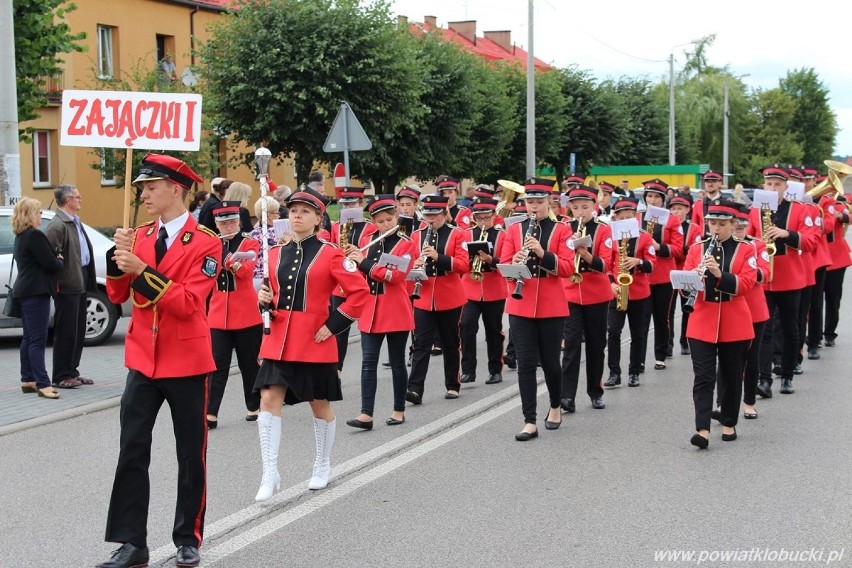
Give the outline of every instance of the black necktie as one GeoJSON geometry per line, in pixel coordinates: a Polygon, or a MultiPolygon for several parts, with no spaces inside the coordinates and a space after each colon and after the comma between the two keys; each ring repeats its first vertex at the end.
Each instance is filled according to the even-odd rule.
{"type": "Polygon", "coordinates": [[[155,248],[156,260],[158,266],[167,252],[167,243],[168,233],[164,226],[161,225],[158,234],[158,238],[155,244],[155,248]]]}

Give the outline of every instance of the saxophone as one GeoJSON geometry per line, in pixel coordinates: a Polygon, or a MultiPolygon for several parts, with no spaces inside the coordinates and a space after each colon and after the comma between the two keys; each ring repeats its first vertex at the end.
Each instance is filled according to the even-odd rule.
{"type": "MultiPolygon", "coordinates": [[[[430,223],[423,237],[420,260],[425,263],[427,256],[423,251],[427,246],[431,246],[434,231],[432,225],[430,223]]],[[[420,269],[413,269],[411,272],[418,270],[422,272],[422,279],[418,279],[415,283],[410,299],[415,300],[420,299],[421,295],[422,280],[428,277],[425,271],[425,267],[421,267],[420,269]]]]}
{"type": "MultiPolygon", "coordinates": [[[[484,277],[483,272],[483,261],[481,257],[477,254],[472,261],[471,266],[470,278],[475,281],[478,282],[482,281],[484,277]]],[[[486,230],[482,228],[479,240],[483,240],[485,238],[486,230]]]]}
{"type": "Polygon", "coordinates": [[[629,287],[633,281],[633,277],[629,272],[627,268],[627,261],[629,236],[620,240],[619,247],[619,261],[618,272],[616,280],[619,286],[619,290],[616,297],[616,310],[622,312],[627,311],[629,296],[629,287]]]}
{"type": "Polygon", "coordinates": [[[653,219],[648,220],[646,226],[646,230],[652,238],[653,240],[654,235],[654,231],[657,223],[656,218],[651,218],[653,219]]]}
{"type": "MultiPolygon", "coordinates": [[[[583,276],[580,272],[580,264],[582,259],[575,249],[574,271],[569,278],[569,281],[573,283],[579,283],[583,281],[583,276]]],[[[578,221],[577,234],[577,238],[582,238],[586,236],[586,229],[584,220],[582,218],[578,221]]]]}
{"type": "MultiPolygon", "coordinates": [[[[535,232],[539,226],[535,213],[529,213],[529,225],[524,237],[523,241],[525,241],[529,238],[533,237],[535,232]]],[[[516,287],[512,294],[512,298],[518,300],[523,299],[523,295],[522,291],[525,283],[523,279],[521,278],[516,280],[516,287]]],[[[522,246],[521,251],[526,260],[531,251],[528,247],[522,246]]]]}
{"type": "Polygon", "coordinates": [[[349,241],[351,233],[353,226],[353,222],[354,221],[350,220],[345,223],[341,224],[340,228],[339,245],[341,249],[345,249],[350,243],[349,241]]]}
{"type": "Polygon", "coordinates": [[[775,256],[777,249],[773,238],[766,236],[766,232],[774,225],[771,217],[772,213],[769,208],[764,208],[762,211],[762,231],[763,239],[766,244],[767,253],[771,256],[775,256]]]}

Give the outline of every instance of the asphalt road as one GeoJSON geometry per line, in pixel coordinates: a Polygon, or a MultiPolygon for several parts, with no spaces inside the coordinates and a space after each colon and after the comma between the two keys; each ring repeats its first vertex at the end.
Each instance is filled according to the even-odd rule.
{"type": "MultiPolygon", "coordinates": [[[[852,398],[844,348],[852,342],[852,309],[846,302],[837,348],[823,348],[821,361],[806,361],[805,374],[795,379],[796,394],[758,402],[759,420],[740,421],[738,441],[721,443],[721,427],[714,428],[709,451],[697,451],[687,442],[693,431],[690,358],[675,354],[667,370],[645,372],[641,388],[608,390],[605,411],[594,410],[581,398],[576,415],[564,415],[562,428],[524,444],[512,438],[522,426],[515,372],[507,370],[502,385],[483,385],[483,375],[454,401],[444,401],[439,357],[432,357],[424,405],[407,409],[405,425],[387,428],[382,421],[390,412],[390,373],[382,368],[374,431],[354,431],[343,423],[358,413],[360,353],[357,344],[350,346],[344,377],[344,401],[334,405],[339,421],[333,456],[333,482],[325,491],[307,491],[314,449],[309,410],[305,405],[285,409],[280,462],[282,489],[267,506],[253,504],[261,473],[256,427],[244,421],[239,389],[234,378],[226,393],[218,430],[211,432],[208,456],[209,488],[203,566],[544,566],[625,567],[657,565],[655,551],[705,551],[705,566],[756,566],[769,561],[723,562],[716,555],[731,551],[773,554],[802,550],[823,552],[823,562],[771,561],[772,566],[824,566],[831,551],[844,556],[830,565],[852,567],[852,486],[849,473],[852,462],[852,398]]],[[[102,541],[107,506],[118,449],[118,411],[113,408],[0,436],[0,567],[90,566],[107,558],[113,546],[102,541]]],[[[164,409],[154,432],[149,540],[153,566],[174,566],[170,532],[174,508],[176,468],[169,412],[164,409]]],[[[0,356],[15,347],[0,340],[0,356]]],[[[119,375],[120,367],[98,371],[119,375]]]]}

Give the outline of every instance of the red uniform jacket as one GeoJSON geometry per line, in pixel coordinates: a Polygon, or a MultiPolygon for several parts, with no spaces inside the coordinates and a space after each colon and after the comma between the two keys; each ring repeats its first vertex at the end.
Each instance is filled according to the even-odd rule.
{"type": "MultiPolygon", "coordinates": [[[[351,234],[349,236],[349,243],[360,248],[370,242],[371,238],[377,233],[377,227],[370,221],[366,221],[362,223],[353,223],[351,234]]],[[[340,221],[334,221],[331,226],[330,237],[332,243],[340,245],[340,221]]],[[[334,291],[332,295],[339,297],[344,297],[345,295],[339,286],[334,291]]]]}
{"type": "MultiPolygon", "coordinates": [[[[437,260],[428,259],[424,265],[428,278],[422,282],[420,296],[413,304],[415,308],[431,311],[445,311],[463,306],[467,302],[461,282],[461,276],[468,273],[468,256],[463,247],[465,240],[464,232],[446,223],[432,233],[432,246],[439,252],[437,260]]],[[[429,229],[422,229],[415,232],[413,239],[418,255],[423,246],[422,240],[429,229]]]]}
{"type": "Polygon", "coordinates": [[[410,237],[392,234],[366,251],[364,260],[360,263],[359,268],[367,277],[370,295],[358,323],[359,331],[366,333],[384,333],[414,330],[413,312],[406,281],[406,277],[419,253],[410,237]],[[396,256],[409,258],[409,264],[406,270],[396,270],[377,264],[383,252],[396,256]]]}
{"type": "MultiPolygon", "coordinates": [[[[776,247],[777,251],[773,261],[772,278],[766,289],[770,291],[785,291],[801,289],[806,286],[806,280],[803,263],[798,250],[809,251],[815,247],[818,237],[815,224],[807,209],[802,203],[783,200],[779,203],[778,211],[773,214],[773,221],[775,225],[790,232],[789,238],[776,240],[776,247]]],[[[762,212],[756,208],[752,208],[750,212],[748,235],[762,238],[762,212]]]]}
{"type": "MultiPolygon", "coordinates": [[[[248,328],[262,323],[260,312],[257,308],[257,294],[254,287],[253,276],[256,260],[242,260],[238,270],[233,270],[234,263],[229,252],[218,275],[210,301],[208,311],[208,319],[211,329],[232,330],[248,328]]],[[[257,257],[260,253],[260,243],[246,234],[234,238],[240,239],[236,252],[244,252],[253,251],[257,257]]]]}
{"type": "MultiPolygon", "coordinates": [[[[505,300],[508,294],[505,280],[495,266],[504,261],[498,257],[497,252],[505,235],[506,231],[495,226],[488,230],[484,236],[478,226],[465,231],[465,241],[472,241],[487,240],[492,243],[492,252],[493,262],[489,265],[483,264],[483,279],[479,281],[472,280],[468,275],[462,277],[462,284],[468,301],[484,301],[488,302],[505,300]]],[[[474,258],[469,256],[470,265],[474,258]]]]}
{"type": "Polygon", "coordinates": [[[766,250],[766,245],[762,240],[751,237],[746,237],[745,242],[750,244],[755,247],[755,255],[757,262],[756,283],[745,295],[746,300],[751,314],[751,319],[753,323],[759,323],[769,320],[769,313],[764,290],[764,285],[767,281],[769,273],[769,256],[766,250]]]}
{"type": "Polygon", "coordinates": [[[125,337],[125,366],[153,379],[183,377],[204,374],[215,370],[210,333],[205,308],[206,300],[214,285],[222,254],[221,242],[218,236],[190,216],[157,267],[156,263],[155,246],[159,229],[158,221],[136,228],[132,252],[149,266],[139,276],[123,274],[111,259],[112,250],[107,253],[108,276],[107,291],[111,303],[121,304],[131,297],[133,303],[132,317],[125,337]]]}
{"type": "MultiPolygon", "coordinates": [[[[656,252],[653,246],[651,237],[647,232],[641,231],[639,237],[630,239],[628,243],[627,256],[639,259],[643,262],[629,272],[634,278],[629,288],[628,301],[634,301],[640,300],[650,297],[650,281],[649,276],[655,269],[657,261],[656,252]]],[[[615,282],[619,271],[620,255],[620,241],[614,239],[611,273],[611,281],[615,282]]]]}
{"type": "MultiPolygon", "coordinates": [[[[694,312],[690,314],[687,326],[687,337],[710,343],[721,343],[753,339],[754,335],[753,327],[746,324],[751,321],[745,296],[754,286],[757,276],[757,265],[756,252],[753,245],[733,238],[729,238],[719,244],[715,252],[715,258],[719,262],[722,273],[719,279],[707,273],[705,280],[705,291],[698,293],[694,306],[694,312]]],[[[692,270],[700,264],[710,239],[690,247],[683,270],[692,270]]]]}
{"type": "MultiPolygon", "coordinates": [[[[651,285],[664,284],[670,284],[670,272],[677,269],[677,259],[683,256],[683,229],[677,216],[671,214],[664,228],[657,224],[654,229],[653,240],[660,244],[660,249],[656,252],[657,260],[654,270],[649,276],[651,285]]],[[[641,227],[646,228],[648,223],[642,223],[641,227]]]]}
{"type": "MultiPolygon", "coordinates": [[[[593,245],[591,251],[593,258],[591,264],[579,259],[579,271],[584,279],[579,283],[575,283],[567,278],[563,280],[566,298],[569,303],[588,305],[612,301],[613,296],[609,278],[612,269],[613,253],[613,241],[610,226],[594,218],[586,226],[586,232],[593,237],[593,245]]],[[[573,220],[569,225],[572,230],[572,235],[576,232],[579,222],[573,220]]],[[[575,268],[577,264],[577,256],[575,256],[575,268]]],[[[569,247],[573,249],[573,240],[569,247]]]]}
{"type": "Polygon", "coordinates": [[[270,247],[270,286],[273,294],[271,332],[263,337],[260,353],[260,358],[294,362],[338,362],[337,342],[331,337],[320,343],[314,341],[315,334],[325,324],[334,335],[341,332],[360,316],[369,296],[367,283],[354,262],[347,260],[341,249],[312,235],[298,242],[294,240],[286,245],[270,247]],[[345,302],[331,314],[329,307],[329,297],[336,286],[341,286],[346,294],[345,302]]]}
{"type": "MultiPolygon", "coordinates": [[[[522,299],[507,298],[506,312],[511,315],[529,318],[541,318],[564,317],[569,313],[561,278],[566,278],[573,274],[574,264],[574,254],[567,244],[571,236],[570,226],[544,218],[539,223],[539,230],[534,234],[539,240],[545,252],[541,260],[532,253],[527,262],[533,277],[524,282],[522,299]]],[[[530,219],[513,225],[506,231],[498,255],[509,264],[514,255],[521,250],[530,219]]],[[[514,281],[507,281],[508,290],[512,292],[515,288],[514,281]]]]}
{"type": "Polygon", "coordinates": [[[850,255],[850,248],[844,236],[844,225],[849,222],[849,216],[848,211],[844,205],[836,202],[834,198],[830,196],[824,196],[819,202],[826,214],[826,226],[827,239],[832,260],[828,270],[835,270],[847,267],[852,265],[852,255],[850,255]],[[838,220],[834,215],[838,212],[842,212],[842,219],[838,220]],[[831,221],[827,220],[831,216],[831,221]]]}
{"type": "Polygon", "coordinates": [[[813,252],[814,264],[815,269],[827,267],[831,264],[831,254],[829,248],[827,237],[828,233],[832,231],[835,219],[832,217],[828,219],[823,209],[818,205],[812,204],[808,204],[812,212],[818,235],[817,245],[813,252]]]}
{"type": "Polygon", "coordinates": [[[472,212],[469,208],[456,205],[449,209],[450,217],[450,223],[459,229],[466,230],[472,226],[472,212]]]}

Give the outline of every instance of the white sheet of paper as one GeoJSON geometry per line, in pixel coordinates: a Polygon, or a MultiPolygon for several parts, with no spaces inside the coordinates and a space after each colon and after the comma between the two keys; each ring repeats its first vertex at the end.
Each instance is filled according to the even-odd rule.
{"type": "Polygon", "coordinates": [[[789,181],[787,189],[784,196],[788,201],[800,201],[804,198],[805,192],[804,183],[795,181],[789,181]]]}
{"type": "Polygon", "coordinates": [[[426,280],[428,277],[424,269],[422,268],[414,268],[407,274],[406,280],[411,281],[415,281],[426,280]]]}
{"type": "Polygon", "coordinates": [[[654,220],[657,225],[664,226],[667,224],[670,214],[670,210],[664,208],[653,206],[648,206],[644,214],[643,218],[646,224],[649,221],[654,220]]]}
{"type": "Polygon", "coordinates": [[[695,290],[704,291],[704,281],[698,273],[694,271],[674,270],[670,272],[670,279],[674,289],[690,290],[695,290]]]}
{"type": "Polygon", "coordinates": [[[257,256],[255,251],[239,251],[232,254],[231,257],[233,261],[240,261],[240,262],[248,260],[251,261],[255,260],[257,256]]]}
{"type": "Polygon", "coordinates": [[[640,232],[637,218],[630,218],[624,220],[612,221],[610,224],[612,235],[614,240],[620,240],[626,238],[637,238],[640,232]]]}
{"type": "Polygon", "coordinates": [[[391,270],[399,270],[403,272],[407,270],[411,259],[409,258],[383,253],[378,260],[378,265],[385,267],[391,270]]]}
{"type": "Polygon", "coordinates": [[[760,189],[756,189],[754,192],[752,204],[752,208],[763,209],[768,209],[771,211],[777,211],[778,205],[778,192],[760,189]]]}
{"type": "Polygon", "coordinates": [[[286,236],[292,234],[292,231],[289,219],[277,219],[273,221],[273,229],[275,233],[277,241],[280,240],[286,236]]]}
{"type": "Polygon", "coordinates": [[[506,278],[521,279],[526,279],[531,278],[532,274],[526,264],[515,264],[498,264],[497,267],[502,276],[506,278]]]}
{"type": "Polygon", "coordinates": [[[365,221],[364,217],[363,208],[342,208],[339,210],[340,214],[340,223],[343,224],[351,220],[354,223],[360,223],[365,221]]]}
{"type": "Polygon", "coordinates": [[[592,247],[593,243],[592,237],[589,234],[581,238],[574,238],[573,242],[572,250],[576,250],[576,248],[585,247],[590,249],[592,247]]]}
{"type": "Polygon", "coordinates": [[[515,215],[504,219],[504,227],[507,229],[517,223],[521,222],[526,219],[527,219],[527,215],[515,215]]]}

